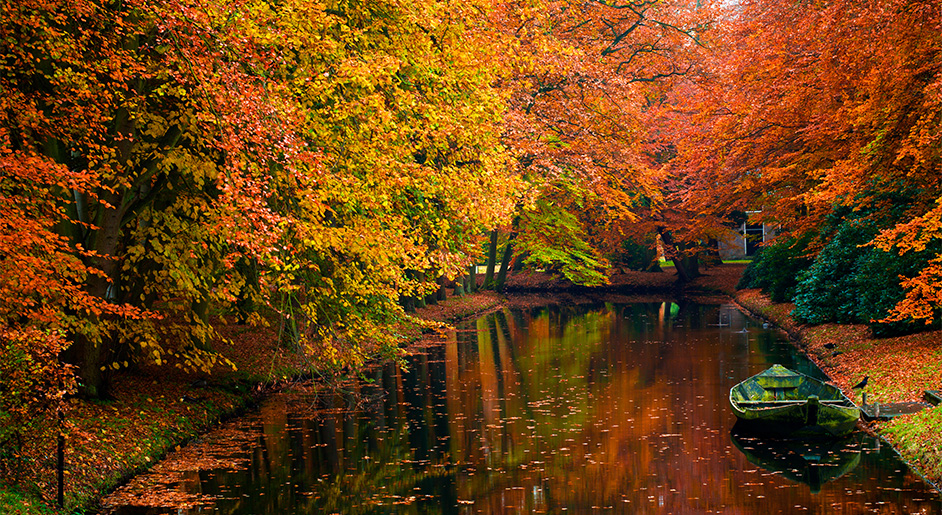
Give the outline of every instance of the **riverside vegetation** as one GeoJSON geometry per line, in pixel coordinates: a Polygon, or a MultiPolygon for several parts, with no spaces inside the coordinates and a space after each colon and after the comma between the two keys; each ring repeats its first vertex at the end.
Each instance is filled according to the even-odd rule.
{"type": "MultiPolygon", "coordinates": [[[[153,0],[0,0],[0,321],[0,471],[4,502],[81,509],[103,488],[173,443],[247,402],[258,387],[302,374],[329,377],[400,355],[406,326],[431,327],[413,313],[451,288],[460,295],[476,284],[497,292],[527,269],[586,288],[666,281],[612,270],[656,270],[659,253],[671,261],[681,289],[717,262],[720,241],[749,224],[776,229],[743,282],[780,302],[767,307],[784,324],[806,324],[809,341],[832,330],[837,380],[870,374],[874,399],[910,398],[930,385],[942,298],[942,20],[940,0],[830,0],[806,5],[785,0],[573,2],[566,0],[379,0],[153,0]],[[58,437],[66,438],[64,483],[81,490],[59,504],[51,489],[58,437]],[[102,482],[75,479],[93,466],[107,473],[102,482]],[[97,442],[99,454],[74,454],[81,442],[97,442]],[[117,451],[119,433],[137,439],[133,448],[117,451]]],[[[934,410],[878,427],[935,478],[934,410]]]]}

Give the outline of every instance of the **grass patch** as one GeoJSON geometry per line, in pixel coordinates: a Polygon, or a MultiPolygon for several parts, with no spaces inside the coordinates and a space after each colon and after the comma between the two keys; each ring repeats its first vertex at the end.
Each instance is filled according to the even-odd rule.
{"type": "Polygon", "coordinates": [[[880,431],[900,452],[905,459],[920,469],[924,475],[930,478],[942,478],[942,405],[937,407],[919,412],[909,416],[895,418],[880,425],[880,431]]]}
{"type": "Polygon", "coordinates": [[[14,489],[8,490],[0,490],[0,507],[4,515],[51,515],[57,513],[52,508],[25,495],[14,489]]]}

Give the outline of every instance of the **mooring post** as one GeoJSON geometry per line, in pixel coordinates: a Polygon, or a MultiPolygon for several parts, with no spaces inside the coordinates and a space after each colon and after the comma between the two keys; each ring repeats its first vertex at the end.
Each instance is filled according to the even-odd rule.
{"type": "Polygon", "coordinates": [[[64,507],[64,467],[65,435],[63,429],[63,414],[60,408],[58,415],[57,458],[57,505],[60,509],[64,507]]]}

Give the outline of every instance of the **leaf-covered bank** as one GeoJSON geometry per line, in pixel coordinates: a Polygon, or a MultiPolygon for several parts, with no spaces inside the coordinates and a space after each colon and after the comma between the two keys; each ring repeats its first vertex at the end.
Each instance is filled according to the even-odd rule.
{"type": "MultiPolygon", "coordinates": [[[[47,437],[24,442],[20,455],[4,457],[0,462],[0,513],[14,515],[82,513],[94,510],[100,498],[130,477],[150,467],[169,451],[249,408],[264,396],[290,382],[315,375],[317,371],[297,353],[278,344],[277,331],[270,327],[241,325],[219,319],[216,328],[233,342],[219,351],[236,365],[239,371],[219,371],[209,376],[184,373],[170,365],[123,372],[114,378],[111,399],[104,401],[71,400],[67,417],[61,428],[66,435],[64,482],[64,509],[54,508],[57,492],[55,439],[47,437]]],[[[418,316],[431,321],[453,321],[493,308],[502,301],[494,292],[481,292],[473,295],[455,297],[418,311],[418,316]]],[[[422,333],[421,327],[401,325],[395,328],[405,342],[418,340],[422,333]]]]}
{"type": "MultiPolygon", "coordinates": [[[[799,347],[850,397],[858,404],[862,402],[862,390],[851,388],[865,377],[870,377],[866,389],[869,402],[885,403],[922,400],[923,391],[940,389],[940,373],[942,369],[942,331],[937,330],[895,337],[879,338],[872,336],[870,328],[863,324],[824,324],[812,326],[799,324],[789,316],[795,305],[788,303],[775,303],[758,290],[748,289],[736,292],[735,299],[743,307],[754,314],[770,321],[786,330],[799,347]]],[[[942,408],[938,406],[912,415],[901,416],[889,421],[866,423],[866,427],[890,442],[915,469],[936,486],[942,482],[942,408]]]]}

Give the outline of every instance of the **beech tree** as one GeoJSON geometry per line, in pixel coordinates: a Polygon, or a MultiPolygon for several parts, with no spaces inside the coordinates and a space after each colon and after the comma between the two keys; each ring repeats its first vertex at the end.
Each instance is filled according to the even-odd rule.
{"type": "MultiPolygon", "coordinates": [[[[4,67],[3,92],[5,182],[10,193],[34,188],[30,195],[7,196],[8,202],[34,215],[30,221],[40,229],[30,239],[38,243],[11,251],[39,264],[7,287],[22,287],[36,280],[47,286],[33,291],[19,291],[20,308],[8,313],[4,323],[21,326],[23,317],[49,331],[65,331],[70,337],[69,359],[77,364],[82,393],[99,396],[106,385],[104,369],[113,364],[118,341],[139,346],[159,360],[163,349],[152,333],[142,333],[134,321],[155,320],[146,297],[156,291],[127,287],[149,272],[132,268],[140,239],[148,237],[147,228],[159,224],[153,213],[175,205],[189,210],[186,223],[172,228],[177,246],[163,263],[174,263],[174,270],[159,271],[172,281],[198,283],[202,288],[187,288],[183,301],[194,301],[200,293],[209,291],[194,252],[206,255],[207,244],[180,234],[203,222],[211,194],[226,184],[226,172],[238,173],[238,153],[249,145],[249,136],[234,137],[241,112],[222,100],[243,85],[248,92],[259,91],[250,81],[228,82],[230,78],[248,77],[234,65],[222,66],[224,50],[204,37],[207,12],[186,5],[45,1],[5,3],[2,22],[4,67]],[[43,267],[63,271],[45,275],[43,267]],[[30,174],[42,179],[30,185],[30,174]]],[[[153,237],[145,242],[160,251],[162,242],[153,237]]],[[[15,238],[18,228],[7,223],[9,234],[15,238]]],[[[188,354],[183,358],[199,364],[198,355],[188,354]]],[[[162,283],[163,292],[181,290],[162,283]]]]}
{"type": "MultiPolygon", "coordinates": [[[[716,42],[705,55],[703,71],[673,91],[672,140],[681,156],[672,163],[672,173],[683,181],[683,205],[691,212],[716,217],[732,211],[762,210],[762,219],[778,222],[794,234],[815,230],[835,206],[849,206],[871,214],[874,219],[886,217],[891,206],[882,204],[892,191],[909,197],[909,205],[895,227],[887,228],[873,244],[902,253],[923,249],[929,240],[939,238],[940,117],[942,113],[942,37],[939,29],[942,15],[939,1],[883,0],[863,3],[839,0],[807,4],[767,0],[755,0],[729,8],[716,33],[716,42]]],[[[908,298],[898,305],[892,317],[913,317],[930,321],[940,305],[939,258],[935,258],[918,276],[903,279],[908,298]]]]}
{"type": "Polygon", "coordinates": [[[1,322],[12,329],[31,327],[69,337],[68,359],[76,364],[82,394],[105,395],[108,372],[137,359],[208,369],[217,358],[207,344],[216,337],[208,317],[210,306],[222,312],[255,298],[281,312],[294,341],[310,352],[314,363],[354,364],[399,342],[381,325],[400,316],[396,300],[426,286],[406,280],[408,269],[450,275],[464,269],[477,249],[478,234],[510,216],[517,188],[497,139],[502,104],[484,59],[492,49],[477,5],[427,1],[408,4],[350,2],[331,6],[305,1],[190,2],[183,0],[124,2],[33,0],[2,5],[2,131],[0,137],[3,265],[9,272],[0,282],[9,299],[1,322]]]}
{"type": "Polygon", "coordinates": [[[293,217],[279,264],[267,276],[288,298],[281,303],[301,325],[296,333],[298,343],[328,357],[321,363],[328,368],[356,364],[376,350],[394,351],[399,343],[388,324],[403,316],[397,301],[403,297],[421,297],[440,287],[434,278],[461,276],[481,251],[481,233],[508,220],[516,202],[518,182],[509,172],[512,165],[499,140],[503,102],[493,85],[498,42],[485,24],[486,4],[447,1],[393,2],[365,2],[349,1],[322,8],[282,2],[265,14],[275,33],[291,37],[270,39],[282,55],[290,55],[296,67],[282,71],[304,114],[303,136],[323,153],[324,168],[298,182],[290,212],[293,217]]]}
{"type": "MultiPolygon", "coordinates": [[[[495,12],[496,23],[512,40],[517,58],[500,86],[510,95],[510,110],[504,136],[517,155],[523,176],[533,185],[530,202],[523,209],[539,212],[524,218],[520,230],[534,234],[520,238],[518,245],[526,246],[546,238],[538,233],[550,218],[578,220],[581,230],[564,232],[569,236],[555,246],[556,258],[567,260],[569,269],[581,263],[580,281],[604,282],[606,263],[600,253],[612,254],[639,221],[639,215],[658,211],[662,197],[652,159],[645,113],[661,94],[657,84],[690,73],[699,43],[710,24],[712,9],[680,2],[633,1],[620,3],[582,2],[502,3],[495,12]],[[578,255],[560,256],[579,247],[578,255]]],[[[529,260],[535,265],[545,253],[524,248],[529,260]]],[[[541,264],[553,268],[552,259],[541,264]]]]}

